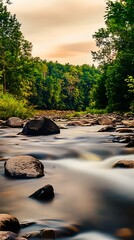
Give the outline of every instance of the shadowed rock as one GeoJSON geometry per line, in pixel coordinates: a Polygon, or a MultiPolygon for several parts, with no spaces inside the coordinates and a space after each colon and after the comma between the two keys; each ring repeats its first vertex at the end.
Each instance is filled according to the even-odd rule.
{"type": "Polygon", "coordinates": [[[44,167],[42,163],[37,159],[31,156],[18,156],[10,158],[5,162],[5,175],[10,177],[17,178],[35,178],[44,176],[44,167]]]}
{"type": "Polygon", "coordinates": [[[134,140],[131,140],[125,147],[129,148],[133,148],[134,146],[134,140]]]}
{"type": "Polygon", "coordinates": [[[58,125],[55,124],[52,120],[48,118],[43,117],[40,119],[35,119],[30,121],[26,123],[23,129],[21,134],[34,136],[43,135],[58,134],[60,133],[60,129],[58,125]]]}
{"type": "Polygon", "coordinates": [[[97,132],[114,132],[116,128],[112,126],[108,126],[106,127],[102,128],[97,132]]]}
{"type": "MultiPolygon", "coordinates": [[[[11,215],[7,214],[0,214],[0,231],[11,231],[16,233],[17,232],[20,230],[20,224],[18,220],[18,219],[11,215]]],[[[2,237],[1,239],[3,239],[2,237]]]]}
{"type": "Polygon", "coordinates": [[[53,199],[54,197],[54,191],[53,186],[48,184],[49,185],[46,185],[35,192],[31,195],[28,197],[43,201],[49,201],[53,199]]]}

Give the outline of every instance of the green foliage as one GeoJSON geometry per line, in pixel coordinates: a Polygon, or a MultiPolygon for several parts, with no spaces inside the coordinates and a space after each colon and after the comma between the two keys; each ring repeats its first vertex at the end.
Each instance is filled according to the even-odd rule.
{"type": "Polygon", "coordinates": [[[9,94],[8,93],[4,94],[1,91],[0,96],[0,119],[5,119],[5,120],[12,116],[16,117],[25,118],[32,116],[33,114],[34,113],[32,108],[27,106],[26,101],[24,100],[17,100],[16,98],[9,94]]]}
{"type": "MultiPolygon", "coordinates": [[[[46,109],[73,110],[82,111],[80,110],[85,110],[88,105],[89,107],[89,92],[94,82],[99,75],[99,71],[93,66],[90,66],[85,64],[81,66],[75,66],[68,64],[63,65],[56,62],[52,62],[40,61],[39,66],[41,66],[39,70],[40,74],[36,79],[34,86],[34,90],[31,90],[33,94],[29,97],[29,101],[37,107],[46,109]],[[42,71],[42,76],[40,75],[42,71]]],[[[37,62],[36,64],[36,70],[37,68],[37,62]]]]}
{"type": "MultiPolygon", "coordinates": [[[[21,25],[18,21],[15,15],[11,15],[11,14],[8,10],[8,5],[3,4],[5,1],[0,1],[0,83],[3,88],[3,92],[6,93],[7,92],[20,99],[24,99],[28,100],[30,104],[35,106],[36,108],[64,110],[69,110],[69,109],[78,111],[85,110],[90,103],[89,93],[91,89],[93,84],[99,76],[99,72],[94,66],[90,66],[86,64],[79,66],[75,66],[68,64],[63,65],[56,62],[48,62],[44,61],[37,57],[33,58],[31,54],[32,45],[25,39],[21,31],[21,25]]],[[[15,112],[14,107],[15,103],[12,106],[15,112]]]]}
{"type": "Polygon", "coordinates": [[[91,92],[91,96],[92,102],[95,107],[101,107],[102,103],[101,92],[105,90],[105,95],[107,98],[107,107],[108,111],[128,111],[132,103],[133,98],[132,94],[133,90],[134,66],[134,49],[133,45],[134,39],[134,26],[133,1],[131,0],[117,1],[107,1],[106,13],[105,18],[106,28],[102,28],[97,31],[93,36],[96,40],[96,44],[99,48],[97,52],[93,52],[93,59],[99,62],[99,66],[101,70],[103,82],[99,80],[96,84],[91,92]],[[127,77],[131,75],[131,80],[127,77]]]}
{"type": "Polygon", "coordinates": [[[1,0],[0,5],[0,82],[3,86],[3,92],[7,91],[11,93],[19,96],[23,96],[24,88],[22,93],[22,85],[26,86],[29,79],[32,80],[30,79],[31,67],[30,61],[31,55],[31,43],[24,39],[24,37],[20,29],[21,25],[17,20],[15,15],[11,15],[11,14],[8,10],[6,4],[5,6],[1,0]],[[25,83],[26,80],[26,85],[25,83]]]}
{"type": "Polygon", "coordinates": [[[100,109],[92,108],[94,109],[90,108],[86,108],[86,112],[88,113],[95,114],[107,114],[108,112],[108,110],[106,109],[100,109]]]}
{"type": "Polygon", "coordinates": [[[129,75],[127,79],[124,80],[128,83],[127,84],[129,89],[128,90],[129,92],[134,93],[134,77],[130,76],[129,75]]]}

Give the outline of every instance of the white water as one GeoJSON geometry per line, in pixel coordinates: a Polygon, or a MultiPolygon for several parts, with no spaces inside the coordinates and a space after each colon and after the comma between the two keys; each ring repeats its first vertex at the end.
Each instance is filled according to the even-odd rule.
{"type": "Polygon", "coordinates": [[[112,167],[119,159],[130,159],[134,160],[134,155],[126,151],[123,144],[110,143],[111,136],[107,133],[98,133],[100,126],[95,127],[76,127],[62,130],[60,135],[32,137],[28,137],[20,135],[15,135],[21,130],[17,129],[0,129],[0,138],[1,156],[8,157],[24,154],[29,154],[37,157],[41,160],[45,167],[45,175],[43,178],[26,180],[17,180],[7,179],[4,175],[4,162],[0,161],[0,182],[1,186],[0,205],[0,212],[12,214],[16,216],[21,221],[34,221],[37,223],[30,228],[22,230],[25,231],[40,229],[45,227],[56,228],[63,226],[64,224],[77,223],[81,226],[81,233],[72,239],[85,240],[83,239],[102,240],[118,239],[115,235],[117,228],[133,228],[134,220],[134,169],[113,169],[112,167]],[[47,204],[43,204],[28,198],[32,193],[43,186],[48,183],[53,185],[55,192],[55,197],[53,201],[47,204]]]}

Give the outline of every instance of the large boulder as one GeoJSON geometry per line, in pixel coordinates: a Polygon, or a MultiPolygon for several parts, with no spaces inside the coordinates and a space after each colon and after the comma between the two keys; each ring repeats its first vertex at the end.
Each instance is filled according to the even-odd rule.
{"type": "Polygon", "coordinates": [[[35,178],[44,176],[44,167],[42,163],[37,159],[31,156],[25,155],[27,156],[25,156],[21,155],[23,156],[18,156],[10,158],[5,162],[5,175],[10,177],[17,178],[35,178]]]}
{"type": "Polygon", "coordinates": [[[48,201],[53,199],[54,197],[54,190],[52,185],[48,184],[46,185],[35,192],[31,195],[29,197],[39,200],[44,201],[48,201]]]}
{"type": "Polygon", "coordinates": [[[27,135],[37,136],[41,135],[45,135],[56,134],[60,133],[60,129],[59,126],[50,119],[45,117],[43,117],[39,119],[35,119],[31,120],[25,124],[25,125],[22,131],[22,134],[27,135]]]}
{"type": "Polygon", "coordinates": [[[5,123],[5,125],[10,127],[17,128],[22,128],[24,123],[23,120],[19,119],[21,118],[15,117],[10,117],[5,123]]]}
{"type": "Polygon", "coordinates": [[[19,231],[20,229],[20,224],[17,218],[11,215],[7,214],[0,214],[0,231],[11,231],[15,233],[19,231]]]}

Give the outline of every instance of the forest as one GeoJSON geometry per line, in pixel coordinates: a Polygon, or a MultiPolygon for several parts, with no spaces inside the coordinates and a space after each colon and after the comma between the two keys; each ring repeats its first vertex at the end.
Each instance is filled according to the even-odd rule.
{"type": "Polygon", "coordinates": [[[134,49],[133,45],[134,35],[134,8],[132,0],[116,1],[107,1],[105,13],[105,28],[100,29],[94,33],[93,38],[95,39],[98,50],[92,53],[94,61],[98,62],[98,67],[92,66],[85,64],[81,65],[61,64],[57,62],[48,61],[32,56],[32,43],[26,40],[21,30],[21,25],[18,21],[16,15],[12,15],[8,10],[9,0],[6,4],[1,0],[0,3],[0,118],[7,118],[6,112],[15,116],[26,117],[32,108],[50,110],[48,109],[68,110],[83,111],[98,110],[107,112],[111,112],[115,111],[120,112],[134,112],[134,49]],[[9,109],[14,110],[9,113],[9,109]]]}

